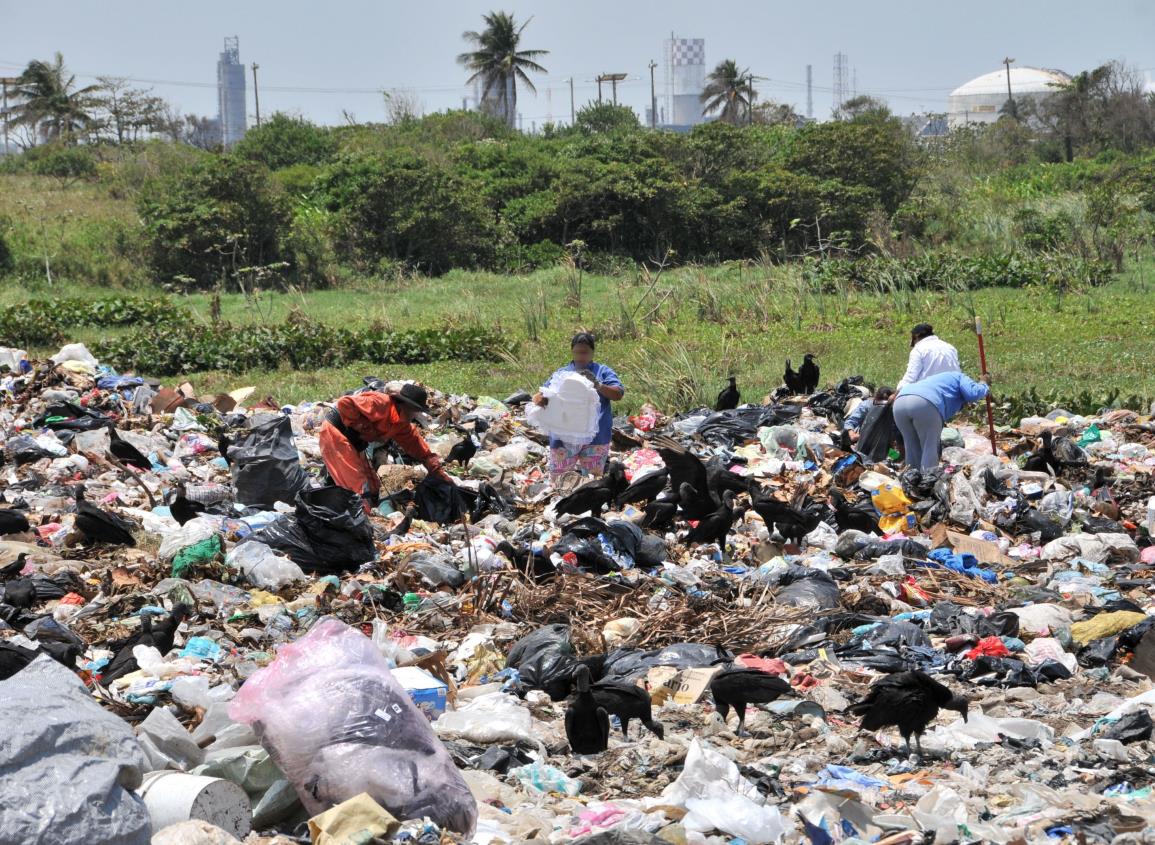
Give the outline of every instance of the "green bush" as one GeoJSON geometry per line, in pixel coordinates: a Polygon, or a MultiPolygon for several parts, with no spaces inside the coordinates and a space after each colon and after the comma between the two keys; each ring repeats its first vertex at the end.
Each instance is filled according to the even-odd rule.
{"type": "Polygon", "coordinates": [[[206,157],[181,175],[162,181],[143,194],[138,206],[147,233],[151,265],[161,282],[178,289],[208,289],[220,283],[235,288],[251,268],[273,266],[290,258],[284,244],[291,222],[289,202],[265,166],[230,155],[206,157]]]}
{"type": "Polygon", "coordinates": [[[503,232],[493,212],[484,204],[478,187],[454,174],[448,167],[406,150],[394,150],[378,155],[358,155],[340,159],[321,179],[320,192],[333,216],[339,246],[347,248],[368,268],[385,259],[400,261],[410,267],[435,275],[457,268],[492,268],[503,232]]]}
{"type": "Polygon", "coordinates": [[[29,161],[29,170],[37,175],[47,176],[63,179],[92,179],[97,173],[97,162],[95,153],[88,147],[51,145],[40,149],[39,153],[29,161]]]}
{"type": "Polygon", "coordinates": [[[331,132],[304,119],[277,112],[258,127],[250,128],[234,148],[234,153],[241,158],[260,163],[272,170],[279,170],[296,165],[319,165],[331,160],[337,153],[337,143],[331,132]]]}
{"type": "Polygon", "coordinates": [[[1040,287],[1065,291],[1076,291],[1105,284],[1111,277],[1111,267],[1102,261],[1090,261],[1065,253],[1011,253],[971,256],[944,250],[907,258],[871,256],[859,260],[831,259],[809,263],[807,273],[828,292],[836,292],[844,284],[886,295],[898,291],[929,290],[945,291],[990,288],[1021,288],[1040,287]]]}
{"type": "Polygon", "coordinates": [[[50,300],[30,300],[21,304],[0,309],[0,345],[43,347],[60,343],[65,339],[68,329],[76,327],[103,327],[134,326],[149,329],[191,319],[191,311],[164,298],[130,297],[92,299],[66,298],[50,300]]]}
{"type": "Polygon", "coordinates": [[[456,328],[390,331],[377,327],[358,329],[328,326],[296,315],[277,326],[236,326],[224,322],[213,327],[191,323],[171,324],[160,329],[146,328],[95,344],[94,355],[120,369],[160,377],[207,370],[242,372],[254,369],[275,369],[287,365],[297,369],[331,367],[357,361],[386,364],[419,364],[442,360],[497,361],[511,344],[499,330],[479,328],[456,328]]]}

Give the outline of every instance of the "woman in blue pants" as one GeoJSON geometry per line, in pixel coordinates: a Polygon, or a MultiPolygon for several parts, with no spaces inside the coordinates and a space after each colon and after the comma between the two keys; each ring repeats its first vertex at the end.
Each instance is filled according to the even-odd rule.
{"type": "Polygon", "coordinates": [[[923,470],[933,468],[938,464],[941,434],[944,427],[964,406],[986,397],[989,393],[990,375],[984,372],[979,383],[960,372],[945,372],[903,387],[893,402],[894,421],[902,435],[905,448],[906,465],[923,470]]]}

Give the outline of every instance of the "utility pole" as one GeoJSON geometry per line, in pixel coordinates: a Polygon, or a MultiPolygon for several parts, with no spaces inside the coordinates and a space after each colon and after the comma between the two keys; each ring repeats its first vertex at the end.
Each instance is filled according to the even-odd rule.
{"type": "Polygon", "coordinates": [[[10,118],[8,108],[8,86],[18,84],[19,78],[13,77],[0,77],[0,88],[2,88],[2,106],[4,146],[3,153],[6,154],[9,152],[9,130],[10,118]]]}
{"type": "Polygon", "coordinates": [[[574,81],[572,75],[569,80],[571,107],[571,126],[576,124],[576,115],[574,91],[574,81]]]}
{"type": "Polygon", "coordinates": [[[258,128],[261,126],[261,120],[259,102],[259,91],[258,86],[257,73],[259,66],[257,63],[252,63],[252,69],[256,114],[256,124],[258,128]]]}
{"type": "Polygon", "coordinates": [[[1008,57],[1002,61],[1006,67],[1007,87],[1008,94],[1009,114],[1013,117],[1017,118],[1017,111],[1013,99],[1011,85],[1010,66],[1016,59],[1008,57]]]}
{"type": "Polygon", "coordinates": [[[650,71],[651,81],[651,128],[656,129],[657,123],[656,90],[655,85],[655,69],[658,65],[652,59],[648,66],[650,71]]]}
{"type": "Polygon", "coordinates": [[[601,105],[603,101],[602,94],[602,77],[599,75],[597,79],[598,89],[598,104],[601,105]]]}

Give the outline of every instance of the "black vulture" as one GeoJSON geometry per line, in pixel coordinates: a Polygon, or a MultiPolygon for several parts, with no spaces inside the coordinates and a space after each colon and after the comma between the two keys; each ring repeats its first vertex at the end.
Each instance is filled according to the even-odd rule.
{"type": "Polygon", "coordinates": [[[643,501],[653,501],[666,487],[670,477],[668,469],[659,469],[651,472],[637,479],[618,496],[615,503],[619,509],[626,505],[643,501]]]}
{"type": "MultiPolygon", "coordinates": [[[[657,450],[669,472],[670,486],[674,491],[680,491],[682,484],[689,484],[691,488],[699,493],[707,493],[709,489],[709,480],[706,465],[697,457],[683,448],[662,444],[657,450]]],[[[711,503],[705,513],[712,511],[717,505],[716,501],[711,503]]]]}
{"type": "Polygon", "coordinates": [[[718,412],[735,409],[738,405],[740,401],[740,393],[736,385],[736,378],[731,376],[727,387],[718,394],[715,406],[715,411],[718,412]]]}
{"type": "Polygon", "coordinates": [[[754,499],[751,504],[751,508],[762,517],[768,529],[774,526],[783,538],[799,546],[804,537],[817,528],[822,516],[820,503],[813,503],[803,508],[797,508],[789,504],[770,497],[754,499]]]}
{"type": "Polygon", "coordinates": [[[205,511],[205,507],[201,504],[187,498],[186,490],[182,487],[177,489],[169,505],[170,513],[174,520],[182,526],[198,516],[205,511]]]}
{"type": "Polygon", "coordinates": [[[627,738],[630,719],[637,719],[659,738],[664,738],[664,728],[662,724],[653,720],[651,695],[644,689],[629,682],[601,681],[593,686],[592,691],[597,705],[605,710],[608,714],[617,716],[620,720],[623,737],[627,738]]]}
{"type": "Polygon", "coordinates": [[[12,508],[0,508],[0,535],[23,533],[29,531],[30,525],[26,514],[19,510],[12,508]]]}
{"type": "Polygon", "coordinates": [[[793,370],[791,360],[787,358],[784,375],[784,380],[786,387],[789,391],[790,395],[798,395],[804,393],[804,382],[801,375],[793,370]]]}
{"type": "Polygon", "coordinates": [[[85,500],[83,485],[78,485],[75,489],[77,512],[75,524],[77,530],[90,542],[135,546],[135,540],[131,532],[135,526],[130,522],[116,515],[98,508],[85,500]]]}
{"type": "Polygon", "coordinates": [[[115,428],[110,426],[110,451],[120,462],[144,471],[151,471],[152,465],[148,458],[129,442],[123,440],[115,428]]]}
{"type": "Polygon", "coordinates": [[[918,755],[921,760],[921,736],[941,709],[956,710],[967,720],[968,700],[964,697],[953,694],[950,689],[923,672],[915,670],[888,675],[875,682],[864,699],[847,708],[847,712],[862,717],[861,728],[871,731],[877,731],[889,726],[897,726],[906,745],[906,752],[910,754],[910,737],[914,736],[918,755]]]}
{"type": "Polygon", "coordinates": [[[670,497],[651,501],[645,508],[645,514],[641,524],[642,528],[658,531],[663,531],[672,526],[677,515],[679,506],[679,496],[671,495],[670,497]]]}
{"type": "Polygon", "coordinates": [[[799,369],[798,374],[802,388],[801,393],[810,394],[814,393],[817,389],[820,379],[820,371],[813,354],[807,353],[804,357],[804,363],[799,369]]]}
{"type": "Polygon", "coordinates": [[[723,495],[723,500],[718,509],[706,517],[698,521],[697,525],[690,530],[686,538],[686,544],[701,543],[716,543],[721,549],[725,550],[727,537],[736,517],[735,511],[733,507],[734,495],[733,491],[726,491],[723,495]]]}
{"type": "Polygon", "coordinates": [[[117,679],[133,672],[139,668],[132,649],[137,645],[153,646],[163,655],[167,654],[173,647],[176,631],[180,624],[191,615],[192,608],[184,603],[175,605],[168,617],[154,625],[151,615],[144,615],[141,620],[141,630],[123,642],[117,652],[101,674],[102,683],[106,686],[117,679]]]}
{"type": "Polygon", "coordinates": [[[725,491],[729,490],[737,494],[751,492],[751,479],[730,471],[725,460],[720,457],[713,457],[706,464],[708,490],[720,501],[720,498],[725,491]]]}
{"type": "Polygon", "coordinates": [[[831,489],[830,496],[834,510],[834,517],[839,532],[850,530],[857,530],[867,534],[880,532],[877,513],[871,503],[857,503],[852,505],[838,489],[831,489]]]}
{"type": "Polygon", "coordinates": [[[446,459],[446,463],[457,463],[463,467],[468,468],[469,463],[480,448],[485,433],[488,429],[488,424],[485,420],[479,419],[475,421],[473,433],[467,432],[465,438],[451,448],[446,459]]]}
{"type": "Polygon", "coordinates": [[[1053,433],[1046,429],[1042,434],[1042,446],[1036,451],[1028,455],[1023,466],[1024,470],[1036,472],[1050,472],[1056,476],[1060,474],[1062,466],[1052,449],[1053,433]]]}
{"type": "Polygon", "coordinates": [[[619,462],[611,461],[604,476],[580,487],[558,501],[555,507],[555,515],[572,514],[576,515],[588,512],[596,515],[626,489],[628,485],[625,474],[625,466],[619,462]]]}
{"type": "Polygon", "coordinates": [[[591,690],[590,673],[589,667],[580,663],[574,671],[573,677],[576,687],[576,692],[565,712],[565,731],[572,751],[576,754],[588,754],[604,752],[607,748],[610,730],[609,718],[606,710],[598,704],[591,690]]]}
{"type": "Polygon", "coordinates": [[[724,722],[733,708],[738,716],[738,737],[745,734],[744,724],[747,705],[771,703],[783,695],[792,692],[790,684],[780,677],[758,670],[731,666],[716,673],[710,681],[710,689],[716,707],[724,722]]]}

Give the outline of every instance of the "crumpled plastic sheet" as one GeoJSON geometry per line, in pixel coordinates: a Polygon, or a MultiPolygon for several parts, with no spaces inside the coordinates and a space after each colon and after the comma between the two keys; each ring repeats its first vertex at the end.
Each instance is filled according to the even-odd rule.
{"type": "Polygon", "coordinates": [[[647,799],[647,806],[664,804],[687,808],[688,812],[681,822],[687,830],[703,833],[715,830],[743,839],[750,845],[765,845],[779,841],[785,832],[784,822],[777,808],[765,805],[755,785],[740,774],[736,764],[721,754],[706,747],[696,738],[690,743],[681,775],[664,790],[660,799],[647,799]]]}
{"type": "Polygon", "coordinates": [[[0,763],[0,841],[28,845],[149,845],[152,824],[147,808],[134,791],[141,785],[147,761],[129,725],[97,703],[75,674],[49,658],[40,656],[16,675],[0,683],[0,721],[4,723],[3,754],[0,763]]]}

